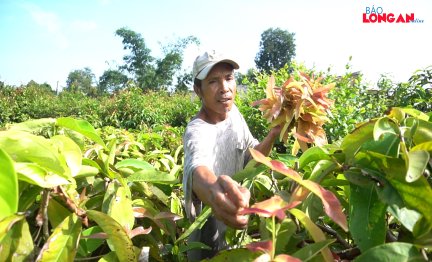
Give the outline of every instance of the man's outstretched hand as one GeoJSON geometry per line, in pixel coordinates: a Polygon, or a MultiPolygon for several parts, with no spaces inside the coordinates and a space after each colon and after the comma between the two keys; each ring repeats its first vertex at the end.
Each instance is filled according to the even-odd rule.
{"type": "Polygon", "coordinates": [[[249,190],[241,186],[229,176],[223,175],[217,177],[207,167],[201,166],[195,169],[193,180],[193,190],[200,200],[205,204],[210,206],[215,217],[230,227],[241,229],[246,227],[248,223],[248,217],[245,215],[238,215],[239,211],[249,206],[250,193],[249,190]]]}
{"type": "Polygon", "coordinates": [[[250,193],[249,190],[241,186],[235,181],[228,176],[223,175],[219,176],[214,184],[210,189],[210,205],[216,218],[231,227],[238,228],[245,228],[248,223],[248,217],[244,215],[239,215],[238,212],[244,208],[249,206],[250,193]]]}

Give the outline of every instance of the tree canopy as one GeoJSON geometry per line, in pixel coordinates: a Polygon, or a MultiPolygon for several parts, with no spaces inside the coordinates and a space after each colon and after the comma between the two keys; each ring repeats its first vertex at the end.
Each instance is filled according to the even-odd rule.
{"type": "Polygon", "coordinates": [[[294,33],[290,33],[286,30],[283,30],[279,28],[269,28],[261,34],[260,49],[256,56],[255,61],[256,66],[258,70],[268,73],[273,70],[278,70],[284,67],[285,65],[290,63],[295,56],[295,42],[294,33]]]}
{"type": "MultiPolygon", "coordinates": [[[[120,66],[120,70],[124,70],[128,72],[137,83],[140,88],[144,90],[157,90],[166,89],[173,84],[173,79],[180,69],[183,61],[183,51],[188,45],[194,43],[199,45],[199,40],[193,36],[178,39],[176,43],[167,45],[163,47],[164,58],[156,58],[150,55],[151,50],[146,45],[143,37],[138,33],[126,28],[121,28],[116,31],[116,35],[117,35],[123,38],[122,42],[125,50],[131,51],[123,57],[124,65],[120,66]]],[[[184,77],[180,77],[180,79],[188,79],[184,77]]]]}
{"type": "Polygon", "coordinates": [[[66,81],[66,88],[64,88],[68,91],[77,92],[81,92],[88,95],[94,95],[95,93],[95,88],[91,85],[93,84],[95,80],[95,76],[90,68],[86,67],[87,68],[75,70],[70,72],[66,81]]]}

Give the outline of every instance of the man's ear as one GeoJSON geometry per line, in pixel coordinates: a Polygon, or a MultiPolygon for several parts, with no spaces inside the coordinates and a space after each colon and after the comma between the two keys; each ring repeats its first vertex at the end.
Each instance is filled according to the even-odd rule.
{"type": "Polygon", "coordinates": [[[197,94],[200,99],[202,98],[201,87],[198,86],[194,84],[193,88],[194,88],[195,93],[197,94]]]}

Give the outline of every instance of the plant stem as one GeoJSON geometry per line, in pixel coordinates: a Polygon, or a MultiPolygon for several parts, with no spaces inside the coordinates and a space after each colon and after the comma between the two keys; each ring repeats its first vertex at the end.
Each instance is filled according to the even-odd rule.
{"type": "Polygon", "coordinates": [[[272,261],[273,261],[275,257],[276,243],[276,229],[275,216],[272,216],[272,244],[271,257],[272,261]]]}
{"type": "Polygon", "coordinates": [[[48,222],[49,224],[48,217],[47,208],[48,206],[50,189],[45,189],[43,190],[41,206],[42,210],[41,215],[42,213],[43,229],[43,235],[45,240],[47,240],[49,237],[49,231],[48,222]]]}

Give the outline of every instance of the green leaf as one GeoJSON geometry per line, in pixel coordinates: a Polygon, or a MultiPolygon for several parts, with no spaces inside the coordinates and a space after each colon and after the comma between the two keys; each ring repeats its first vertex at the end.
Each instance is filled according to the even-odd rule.
{"type": "Polygon", "coordinates": [[[69,210],[59,203],[53,198],[51,198],[48,204],[48,218],[52,227],[55,228],[67,217],[70,216],[71,212],[69,210]]]}
{"type": "Polygon", "coordinates": [[[354,260],[354,262],[362,262],[381,261],[404,262],[408,261],[413,262],[423,262],[425,261],[423,257],[417,249],[413,244],[398,242],[390,243],[374,247],[363,253],[354,260]]]}
{"type": "Polygon", "coordinates": [[[87,165],[81,165],[81,168],[78,173],[75,177],[75,179],[86,177],[90,177],[95,176],[100,172],[99,168],[87,165]]]}
{"type": "Polygon", "coordinates": [[[103,244],[105,240],[104,239],[96,238],[85,238],[87,237],[94,234],[99,233],[104,231],[98,226],[94,226],[82,231],[82,235],[80,239],[79,246],[80,247],[79,251],[81,255],[86,256],[90,254],[98,248],[103,244]]]}
{"type": "Polygon", "coordinates": [[[411,118],[407,118],[405,122],[408,127],[409,127],[416,124],[418,121],[418,125],[415,132],[413,136],[413,140],[416,145],[422,144],[423,143],[432,141],[432,122],[429,122],[421,120],[411,118]]]}
{"type": "Polygon", "coordinates": [[[133,168],[136,170],[153,170],[156,168],[146,161],[137,159],[125,159],[121,161],[116,163],[115,166],[117,169],[126,167],[133,168]]]}
{"type": "Polygon", "coordinates": [[[4,218],[10,216],[18,211],[18,199],[19,195],[18,190],[18,179],[14,167],[12,160],[5,151],[0,148],[0,206],[0,221],[4,218]]]}
{"type": "Polygon", "coordinates": [[[408,154],[409,163],[408,170],[406,176],[406,180],[407,182],[411,182],[415,181],[422,176],[425,171],[427,165],[429,161],[429,154],[427,151],[421,150],[417,150],[415,151],[410,151],[408,154]]]}
{"type": "MultiPolygon", "coordinates": [[[[432,205],[430,205],[430,201],[432,198],[432,189],[425,177],[421,177],[415,181],[410,183],[406,183],[405,175],[406,169],[404,161],[401,159],[394,159],[390,158],[392,159],[388,159],[387,163],[382,163],[381,165],[391,185],[398,191],[400,196],[403,200],[407,208],[415,210],[422,214],[428,224],[428,228],[432,228],[432,205]]],[[[427,231],[423,232],[427,234],[427,231]]]]}
{"type": "Polygon", "coordinates": [[[48,171],[36,163],[19,163],[15,163],[15,168],[18,174],[19,180],[24,181],[30,184],[36,185],[45,188],[52,188],[57,186],[62,185],[70,184],[72,182],[64,177],[48,171]]]}
{"type": "Polygon", "coordinates": [[[321,147],[313,147],[308,149],[302,154],[298,160],[300,170],[301,169],[303,169],[307,164],[320,160],[331,160],[331,158],[328,151],[321,147]]]}
{"type": "Polygon", "coordinates": [[[259,252],[253,252],[247,249],[243,248],[237,248],[239,249],[226,250],[219,252],[217,255],[210,259],[202,260],[205,261],[216,262],[237,261],[253,261],[261,255],[261,253],[259,252]]]}
{"type": "MultiPolygon", "coordinates": [[[[308,231],[311,236],[316,243],[324,241],[326,241],[326,237],[322,231],[305,213],[298,209],[294,208],[290,209],[289,208],[289,212],[297,218],[308,231]]],[[[324,258],[324,260],[328,262],[333,261],[333,258],[329,248],[325,247],[320,250],[322,255],[324,258]]]]}
{"type": "Polygon", "coordinates": [[[75,119],[70,117],[63,117],[57,119],[57,125],[70,129],[79,133],[102,146],[106,149],[107,149],[105,144],[103,140],[99,136],[94,128],[88,121],[84,120],[75,119]]]}
{"type": "Polygon", "coordinates": [[[323,179],[326,176],[338,168],[338,164],[333,161],[327,160],[319,160],[313,168],[313,169],[308,179],[315,182],[320,183],[323,179]]]}
{"type": "Polygon", "coordinates": [[[185,244],[181,244],[178,252],[181,253],[194,249],[199,249],[210,250],[212,249],[208,246],[200,242],[188,242],[185,244]]]}
{"type": "Polygon", "coordinates": [[[349,182],[356,185],[361,186],[367,185],[371,180],[370,178],[362,174],[362,172],[360,168],[355,168],[353,167],[349,169],[344,171],[344,175],[349,182]]]}
{"type": "Polygon", "coordinates": [[[401,141],[398,135],[393,134],[389,133],[384,133],[379,140],[375,141],[375,140],[368,141],[364,143],[361,149],[363,151],[370,151],[382,154],[388,156],[397,157],[399,156],[400,146],[401,141]]]}
{"type": "Polygon", "coordinates": [[[256,161],[252,159],[253,160],[249,161],[245,168],[240,171],[236,173],[232,176],[232,179],[238,182],[241,182],[246,179],[251,179],[265,171],[267,169],[265,166],[261,165],[257,165],[257,163],[256,161]]]}
{"type": "Polygon", "coordinates": [[[127,230],[132,230],[135,220],[132,207],[131,194],[129,187],[118,186],[116,190],[115,194],[110,203],[109,208],[107,214],[117,221],[121,225],[127,230]]]}
{"type": "Polygon", "coordinates": [[[285,218],[281,223],[280,221],[280,226],[278,232],[277,231],[276,249],[276,253],[281,253],[285,251],[286,251],[286,247],[292,237],[294,236],[297,229],[297,226],[293,220],[289,218],[285,218]]]}
{"type": "Polygon", "coordinates": [[[380,139],[383,134],[389,134],[398,135],[399,131],[398,128],[393,121],[392,121],[387,117],[381,117],[383,118],[379,118],[375,123],[373,132],[374,140],[377,141],[380,139]]]}
{"type": "Polygon", "coordinates": [[[185,239],[195,230],[200,228],[204,225],[207,220],[207,219],[211,214],[211,208],[210,208],[207,206],[206,206],[195,220],[189,227],[175,242],[176,244],[180,242],[181,240],[185,239]]]}
{"type": "Polygon", "coordinates": [[[365,123],[364,123],[358,127],[352,132],[344,137],[342,141],[341,148],[346,154],[346,161],[348,164],[351,163],[357,151],[362,147],[364,143],[373,140],[373,133],[375,121],[370,121],[365,123]]]}
{"type": "Polygon", "coordinates": [[[375,186],[372,182],[367,186],[358,186],[354,184],[351,185],[350,206],[350,213],[349,228],[353,238],[360,249],[363,252],[373,247],[385,243],[386,225],[385,217],[387,206],[380,201],[375,190],[375,186]]]}
{"type": "Polygon", "coordinates": [[[417,211],[408,209],[405,207],[400,208],[400,207],[396,205],[392,205],[388,207],[388,211],[401,222],[401,224],[411,232],[413,232],[414,228],[415,225],[420,218],[421,216],[417,211]]]}
{"type": "Polygon", "coordinates": [[[432,154],[432,141],[428,141],[430,142],[425,142],[417,145],[411,148],[411,151],[423,150],[429,152],[427,153],[432,154]]]}
{"type": "Polygon", "coordinates": [[[422,120],[427,121],[429,120],[429,116],[426,114],[416,109],[412,108],[397,108],[399,109],[403,112],[416,118],[422,120]]]}
{"type": "Polygon", "coordinates": [[[321,251],[325,248],[326,248],[336,240],[332,239],[329,239],[327,240],[326,240],[310,244],[307,245],[299,250],[293,254],[291,255],[300,259],[302,260],[300,261],[307,261],[313,258],[321,251]]]}
{"type": "Polygon", "coordinates": [[[66,162],[71,172],[71,176],[74,177],[78,174],[81,168],[82,162],[82,153],[80,147],[71,139],[65,136],[58,135],[51,138],[51,142],[52,140],[57,146],[61,155],[64,156],[66,162]]]}
{"type": "Polygon", "coordinates": [[[1,243],[13,226],[13,225],[21,220],[25,219],[25,216],[23,215],[19,215],[13,214],[11,215],[6,217],[1,220],[0,221],[0,243],[1,243]]]}
{"type": "Polygon", "coordinates": [[[21,219],[15,222],[8,231],[6,236],[0,241],[0,261],[33,261],[33,250],[34,248],[32,236],[31,236],[28,223],[25,219],[21,219]]]}
{"type": "Polygon", "coordinates": [[[54,127],[56,120],[57,119],[51,118],[42,118],[40,119],[34,119],[19,123],[15,123],[9,126],[8,130],[18,131],[22,131],[31,133],[36,134],[40,133],[43,129],[52,128],[54,127]]]}
{"type": "Polygon", "coordinates": [[[165,172],[159,171],[155,169],[151,170],[149,169],[147,170],[141,170],[131,175],[126,178],[128,182],[148,182],[166,184],[174,184],[178,182],[177,178],[170,174],[165,172]]]}
{"type": "Polygon", "coordinates": [[[19,162],[32,162],[38,164],[39,166],[67,179],[71,178],[70,171],[63,156],[58,151],[58,149],[53,146],[53,142],[50,140],[40,136],[33,135],[29,133],[17,131],[4,131],[0,133],[0,147],[9,154],[14,161],[19,162]]]}
{"type": "Polygon", "coordinates": [[[134,251],[134,247],[132,242],[127,233],[121,225],[115,220],[109,216],[101,212],[94,210],[87,210],[87,216],[94,221],[101,227],[104,232],[108,234],[108,237],[112,245],[116,252],[117,257],[121,261],[136,261],[136,257],[134,251]]]}
{"type": "Polygon", "coordinates": [[[66,261],[74,261],[82,226],[81,221],[75,214],[71,214],[60,224],[55,228],[53,232],[44,245],[36,261],[57,261],[61,262],[66,261]]]}

